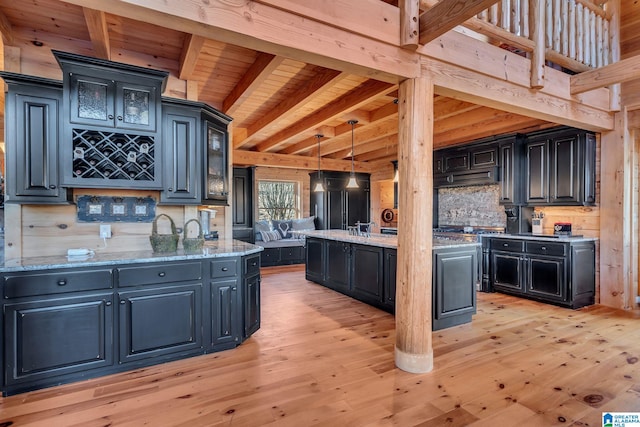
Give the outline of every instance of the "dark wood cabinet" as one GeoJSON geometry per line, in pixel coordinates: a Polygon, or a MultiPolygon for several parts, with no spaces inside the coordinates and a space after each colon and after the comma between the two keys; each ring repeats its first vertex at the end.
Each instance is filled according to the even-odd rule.
{"type": "Polygon", "coordinates": [[[53,204],[68,204],[70,200],[70,193],[59,185],[58,148],[61,132],[60,119],[62,100],[62,86],[60,82],[4,72],[0,74],[7,84],[5,119],[5,138],[12,143],[6,145],[6,173],[5,202],[53,204]]]}
{"type": "Polygon", "coordinates": [[[433,251],[433,296],[432,300],[433,322],[433,329],[438,330],[470,321],[472,316],[476,311],[476,292],[475,285],[478,280],[478,250],[472,248],[441,248],[433,251]]]}
{"type": "Polygon", "coordinates": [[[260,265],[260,255],[254,255],[244,259],[244,269],[243,298],[244,326],[243,336],[246,339],[260,328],[261,321],[260,300],[261,291],[260,265]]]}
{"type": "Polygon", "coordinates": [[[114,344],[113,294],[101,292],[78,297],[54,298],[49,299],[33,298],[22,302],[5,304],[4,308],[5,378],[7,387],[34,384],[54,385],[66,376],[81,378],[83,373],[112,365],[114,344]]]}
{"type": "MultiPolygon", "coordinates": [[[[306,279],[310,280],[349,296],[392,313],[395,309],[397,258],[397,250],[392,248],[307,237],[307,250],[306,279]]],[[[433,329],[436,330],[469,322],[476,309],[475,291],[478,280],[478,260],[481,248],[475,244],[458,248],[434,248],[433,253],[433,329]]]]}
{"type": "Polygon", "coordinates": [[[349,243],[331,240],[327,240],[325,244],[326,246],[324,271],[325,269],[324,280],[325,284],[329,287],[336,290],[349,292],[351,289],[351,246],[349,243]]]}
{"type": "Polygon", "coordinates": [[[162,189],[163,147],[159,122],[161,115],[161,93],[168,76],[167,72],[140,67],[63,52],[53,51],[63,73],[63,143],[60,148],[61,158],[61,176],[62,184],[69,187],[95,188],[99,187],[153,189],[162,189]]]}
{"type": "Polygon", "coordinates": [[[523,168],[521,151],[522,147],[522,137],[518,136],[512,136],[498,140],[498,152],[500,168],[500,195],[499,204],[517,205],[523,203],[522,188],[520,181],[523,168]]]}
{"type": "Polygon", "coordinates": [[[210,108],[203,112],[203,123],[204,153],[203,157],[204,163],[204,183],[202,203],[213,205],[227,205],[229,192],[228,159],[228,136],[227,125],[231,122],[231,118],[210,108]]]}
{"type": "Polygon", "coordinates": [[[383,248],[374,246],[351,244],[351,291],[356,299],[373,304],[379,304],[383,301],[384,285],[384,269],[383,248]]]}
{"type": "Polygon", "coordinates": [[[113,373],[196,355],[235,347],[260,328],[260,258],[257,253],[245,256],[111,265],[7,272],[0,275],[2,306],[0,336],[6,347],[0,354],[0,361],[3,371],[0,387],[5,395],[113,373]]]}
{"type": "Polygon", "coordinates": [[[525,172],[526,204],[531,205],[589,205],[595,203],[595,160],[596,144],[594,135],[585,131],[564,128],[560,130],[542,132],[528,135],[526,146],[526,165],[525,172]]]}
{"type": "Polygon", "coordinates": [[[369,222],[370,216],[370,175],[359,173],[355,175],[360,188],[347,189],[346,185],[349,178],[349,173],[335,172],[323,172],[319,175],[316,171],[310,175],[312,189],[318,179],[322,181],[325,192],[311,192],[310,199],[310,215],[316,216],[316,229],[345,229],[349,226],[355,226],[357,222],[369,222]]]}
{"type": "Polygon", "coordinates": [[[573,242],[554,242],[539,240],[526,240],[491,238],[490,244],[492,285],[494,290],[573,308],[577,308],[594,303],[595,287],[595,244],[589,241],[573,242]]]}
{"type": "Polygon", "coordinates": [[[497,183],[500,178],[498,168],[498,146],[495,140],[492,138],[475,141],[466,146],[439,150],[434,152],[434,188],[490,184],[497,183]]]}
{"type": "Polygon", "coordinates": [[[306,263],[305,278],[308,280],[320,283],[324,282],[325,278],[324,279],[325,251],[325,244],[326,240],[308,237],[307,236],[305,245],[306,249],[306,263]]]}
{"type": "Polygon", "coordinates": [[[178,204],[182,205],[201,204],[201,177],[202,171],[200,161],[202,151],[199,136],[199,120],[200,110],[191,105],[183,105],[178,101],[164,99],[162,113],[164,161],[163,165],[164,179],[163,190],[160,194],[160,202],[164,204],[178,204]]]}
{"type": "Polygon", "coordinates": [[[395,309],[396,283],[397,274],[397,250],[385,248],[383,253],[384,257],[384,305],[393,310],[395,309]]]}
{"type": "Polygon", "coordinates": [[[233,238],[251,243],[254,242],[254,201],[254,167],[233,167],[233,182],[232,186],[233,196],[231,199],[233,220],[232,222],[233,232],[233,238]]]}
{"type": "Polygon", "coordinates": [[[118,292],[119,310],[120,363],[150,358],[155,358],[175,353],[199,352],[203,346],[202,335],[200,331],[200,326],[202,322],[202,282],[191,284],[169,284],[159,287],[150,286],[139,290],[118,292]]]}

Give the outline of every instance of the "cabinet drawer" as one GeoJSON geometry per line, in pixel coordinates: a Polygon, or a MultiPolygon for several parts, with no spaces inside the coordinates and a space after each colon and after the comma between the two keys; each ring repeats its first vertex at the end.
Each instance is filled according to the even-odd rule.
{"type": "Polygon", "coordinates": [[[304,258],[304,247],[300,246],[295,247],[282,247],[280,255],[282,260],[298,260],[304,258]]]}
{"type": "Polygon", "coordinates": [[[119,286],[133,286],[195,280],[200,280],[202,277],[200,262],[187,262],[183,263],[171,263],[155,264],[147,266],[125,267],[118,268],[119,286]]]}
{"type": "Polygon", "coordinates": [[[109,268],[104,270],[80,271],[68,270],[46,273],[5,275],[4,280],[4,298],[16,298],[30,296],[105,289],[112,288],[112,272],[109,268]]]}
{"type": "Polygon", "coordinates": [[[211,271],[211,277],[214,278],[230,277],[238,275],[238,259],[223,259],[221,260],[217,260],[211,261],[210,265],[211,271]]]}
{"type": "Polygon", "coordinates": [[[244,274],[247,276],[258,274],[260,270],[260,254],[256,255],[253,255],[244,259],[244,274]]]}
{"type": "Polygon", "coordinates": [[[567,254],[566,245],[562,243],[550,242],[545,242],[527,241],[526,244],[526,249],[527,253],[534,254],[556,256],[564,256],[567,254]]]}
{"type": "Polygon", "coordinates": [[[520,240],[500,239],[495,239],[495,238],[491,240],[491,249],[501,250],[506,251],[513,251],[522,252],[524,249],[524,241],[520,240]]]}

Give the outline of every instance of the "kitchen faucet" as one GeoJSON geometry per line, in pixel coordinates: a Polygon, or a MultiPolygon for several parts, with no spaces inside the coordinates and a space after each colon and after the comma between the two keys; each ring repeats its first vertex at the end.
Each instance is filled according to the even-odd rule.
{"type": "Polygon", "coordinates": [[[371,230],[372,226],[378,225],[374,222],[363,223],[357,220],[356,225],[357,233],[359,236],[366,237],[371,237],[371,230]],[[361,225],[362,226],[366,226],[365,231],[362,231],[361,225]]]}

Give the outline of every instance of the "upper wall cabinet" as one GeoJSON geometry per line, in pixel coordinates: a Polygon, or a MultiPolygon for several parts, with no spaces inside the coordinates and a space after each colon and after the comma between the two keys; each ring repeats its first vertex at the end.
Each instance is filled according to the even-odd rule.
{"type": "Polygon", "coordinates": [[[5,114],[6,141],[11,143],[6,143],[6,202],[54,204],[68,204],[68,191],[60,186],[58,178],[58,146],[60,135],[60,113],[62,98],[62,85],[56,81],[6,72],[0,74],[8,86],[5,114]]]}
{"type": "Polygon", "coordinates": [[[531,205],[594,205],[596,199],[595,188],[596,141],[594,134],[581,130],[564,128],[560,130],[551,130],[528,135],[525,147],[525,182],[526,204],[531,205]]]}
{"type": "Polygon", "coordinates": [[[228,137],[227,126],[231,119],[223,114],[210,108],[203,112],[203,136],[205,144],[204,161],[204,181],[203,204],[227,205],[228,195],[229,191],[228,160],[228,137]]]}
{"type": "Polygon", "coordinates": [[[477,141],[468,146],[445,149],[434,152],[434,184],[435,188],[444,187],[450,187],[487,184],[495,183],[499,180],[498,161],[498,152],[497,145],[493,139],[477,141]]]}
{"type": "Polygon", "coordinates": [[[71,187],[96,187],[162,189],[162,155],[161,132],[158,121],[161,116],[161,95],[168,73],[160,71],[57,51],[53,52],[63,71],[64,96],[63,101],[63,142],[60,147],[61,158],[62,184],[71,187]]]}

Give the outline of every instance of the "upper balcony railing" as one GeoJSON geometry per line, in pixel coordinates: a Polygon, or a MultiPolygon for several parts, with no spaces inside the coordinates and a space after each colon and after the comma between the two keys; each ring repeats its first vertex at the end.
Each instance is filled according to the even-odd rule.
{"type": "Polygon", "coordinates": [[[516,51],[533,52],[537,47],[534,33],[537,25],[543,34],[544,56],[546,60],[567,70],[579,72],[607,65],[618,60],[615,54],[618,50],[613,47],[619,38],[618,28],[611,28],[612,14],[607,8],[608,2],[603,8],[588,0],[501,0],[463,25],[491,38],[499,40],[503,47],[516,51]],[[542,12],[539,20],[537,10],[542,12]]]}

